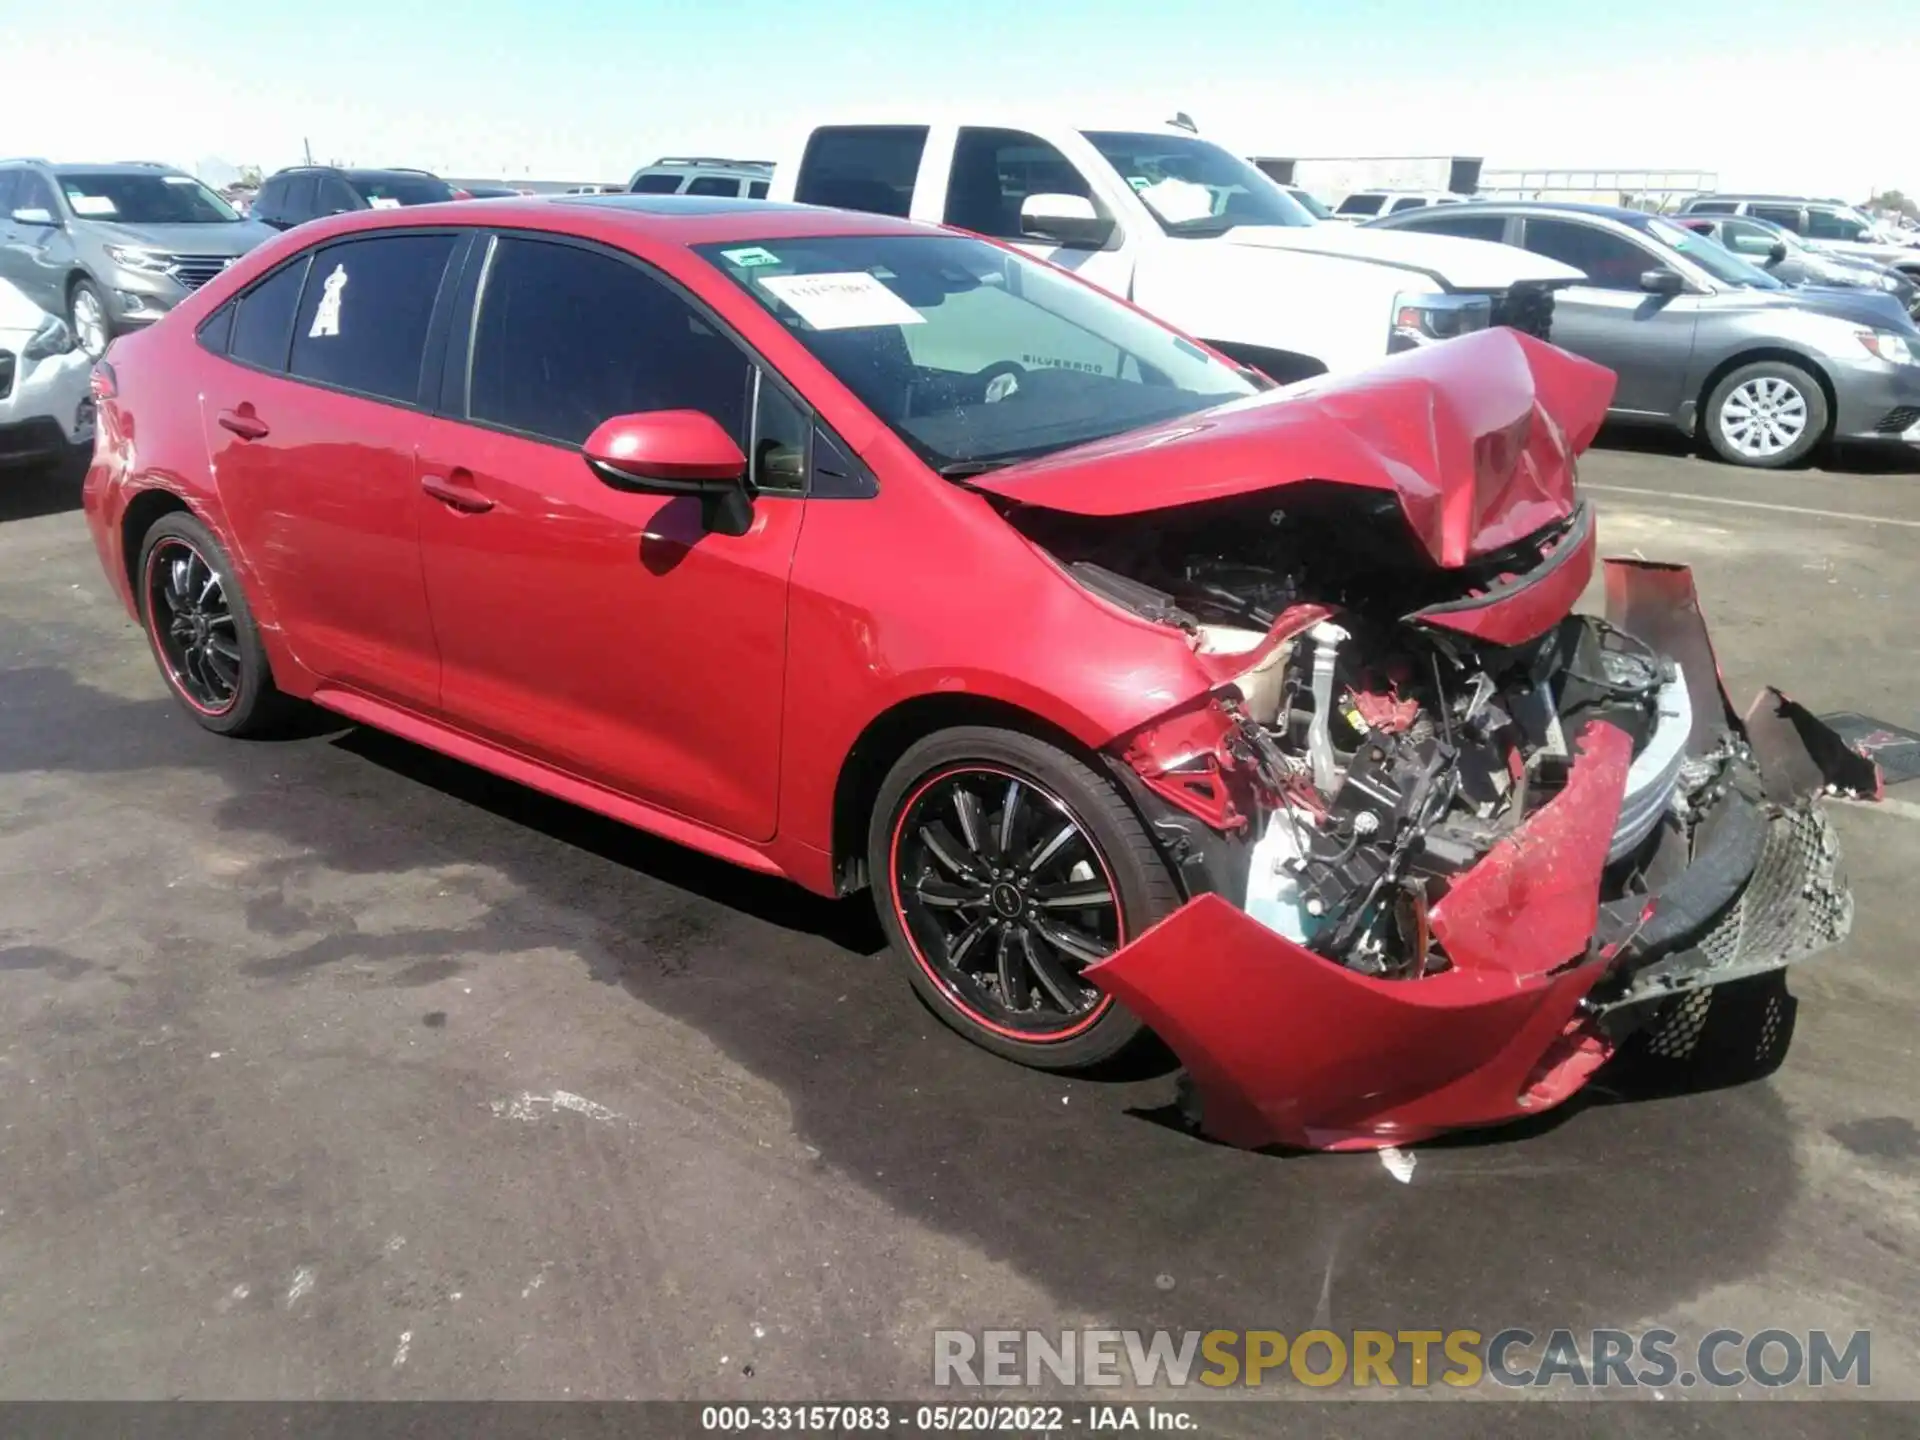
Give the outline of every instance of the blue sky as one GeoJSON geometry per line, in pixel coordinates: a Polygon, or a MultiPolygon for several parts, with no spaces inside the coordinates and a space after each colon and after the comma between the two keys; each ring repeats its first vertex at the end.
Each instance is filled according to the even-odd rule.
{"type": "Polygon", "coordinates": [[[1105,122],[1188,111],[1210,136],[1249,153],[1295,155],[1480,154],[1490,166],[1641,166],[1716,170],[1728,187],[1803,189],[1858,198],[1868,185],[1920,191],[1920,145],[1911,104],[1920,50],[1910,6],[1869,0],[1822,8],[1797,0],[1608,0],[1604,3],[1233,0],[989,0],[872,6],[837,1],[663,5],[645,0],[478,0],[428,11],[393,0],[259,1],[241,8],[208,0],[146,0],[123,33],[60,6],[0,0],[0,50],[10,89],[4,149],[59,158],[150,158],[190,165],[206,156],[271,168],[300,159],[303,137],[319,159],[424,166],[452,174],[618,180],[660,152],[776,153],[781,134],[830,108],[1022,105],[1105,122]]]}

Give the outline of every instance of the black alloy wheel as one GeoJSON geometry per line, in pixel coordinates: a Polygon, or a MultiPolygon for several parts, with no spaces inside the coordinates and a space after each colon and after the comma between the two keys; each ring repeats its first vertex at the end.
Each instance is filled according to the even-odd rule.
{"type": "Polygon", "coordinates": [[[277,730],[295,706],[274,684],[270,662],[245,595],[228,554],[204,523],[190,513],[178,511],[163,515],[146,531],[132,578],[142,620],[163,678],[197,723],[213,732],[233,736],[266,734],[277,730]]]}
{"type": "Polygon", "coordinates": [[[923,784],[902,813],[894,849],[894,884],[918,958],[984,1023],[1021,1038],[1062,1039],[1082,1031],[1096,1019],[1105,999],[1080,973],[1117,949],[1123,933],[1116,887],[1085,829],[1061,800],[1032,781],[995,768],[966,768],[942,772],[923,784]]]}
{"type": "Polygon", "coordinates": [[[236,619],[221,572],[186,538],[168,535],[147,552],[145,601],[152,637],[167,676],[179,695],[193,708],[210,717],[229,713],[239,699],[243,664],[236,619]]]}

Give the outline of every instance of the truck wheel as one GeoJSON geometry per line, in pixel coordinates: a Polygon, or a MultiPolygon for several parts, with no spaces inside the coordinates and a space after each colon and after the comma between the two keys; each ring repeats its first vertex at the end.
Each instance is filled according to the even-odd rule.
{"type": "Polygon", "coordinates": [[[1793,465],[1805,457],[1825,436],[1830,418],[1825,394],[1817,380],[1804,369],[1787,361],[1766,359],[1737,368],[1722,378],[1712,391],[1704,410],[1707,442],[1722,460],[1745,467],[1775,469],[1793,465]]]}

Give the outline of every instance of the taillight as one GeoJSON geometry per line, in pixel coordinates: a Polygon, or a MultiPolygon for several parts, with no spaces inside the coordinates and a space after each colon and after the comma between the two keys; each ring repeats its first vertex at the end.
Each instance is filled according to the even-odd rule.
{"type": "Polygon", "coordinates": [[[111,364],[104,358],[94,364],[90,377],[90,390],[96,401],[118,398],[117,374],[111,364]]]}

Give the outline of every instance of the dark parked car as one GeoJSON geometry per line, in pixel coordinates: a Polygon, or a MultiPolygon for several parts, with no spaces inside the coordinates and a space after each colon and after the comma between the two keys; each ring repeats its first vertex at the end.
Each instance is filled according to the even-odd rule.
{"type": "Polygon", "coordinates": [[[1556,291],[1552,341],[1609,367],[1620,377],[1610,414],[1620,419],[1666,423],[1703,436],[1716,454],[1732,463],[1769,469],[1794,464],[1827,439],[1920,444],[1920,330],[1891,294],[1858,290],[1789,286],[1670,218],[1610,206],[1510,202],[1417,211],[1373,222],[1383,228],[1409,228],[1515,244],[1580,268],[1588,282],[1556,291]]]}
{"type": "Polygon", "coordinates": [[[430,172],[406,169],[345,169],[315,166],[290,168],[275,173],[265,181],[251,208],[252,218],[282,230],[314,219],[362,210],[396,208],[443,202],[472,197],[430,172]]]}
{"type": "Polygon", "coordinates": [[[1920,310],[1920,285],[1904,274],[1872,261],[1823,251],[1808,244],[1794,232],[1772,222],[1751,217],[1713,214],[1687,214],[1674,217],[1675,223],[1714,240],[1734,254],[1789,284],[1877,290],[1891,295],[1911,316],[1920,310]]]}

